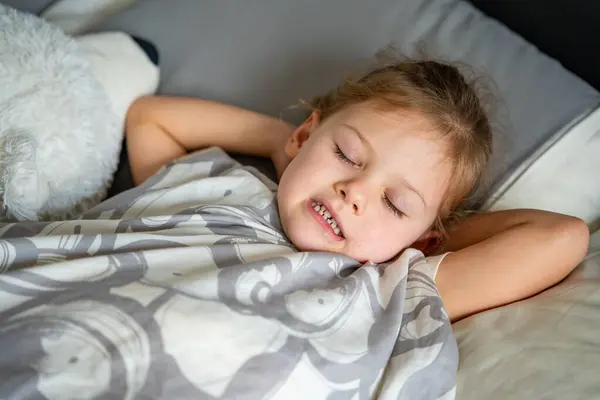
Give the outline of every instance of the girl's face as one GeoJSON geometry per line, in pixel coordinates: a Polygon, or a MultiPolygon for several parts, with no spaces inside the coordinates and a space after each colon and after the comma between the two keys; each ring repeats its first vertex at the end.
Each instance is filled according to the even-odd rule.
{"type": "Polygon", "coordinates": [[[383,262],[392,258],[409,246],[417,247],[432,236],[429,230],[441,205],[451,173],[451,166],[445,160],[446,149],[443,142],[422,115],[412,112],[392,112],[380,111],[366,104],[359,104],[345,108],[320,124],[318,114],[314,113],[294,133],[287,143],[286,151],[292,160],[281,177],[278,193],[279,209],[284,230],[289,239],[302,251],[327,251],[340,253],[361,261],[383,262]]]}

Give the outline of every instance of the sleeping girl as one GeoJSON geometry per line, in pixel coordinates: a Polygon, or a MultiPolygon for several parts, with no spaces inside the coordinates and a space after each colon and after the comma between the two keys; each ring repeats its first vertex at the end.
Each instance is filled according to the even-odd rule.
{"type": "Polygon", "coordinates": [[[491,125],[472,84],[453,66],[434,61],[386,63],[310,101],[311,113],[298,127],[248,110],[194,98],[156,96],[139,98],[129,109],[126,122],[127,153],[136,187],[112,197],[72,221],[0,224],[0,372],[0,398],[305,399],[451,399],[455,394],[458,351],[450,323],[475,313],[529,297],[562,280],[584,257],[588,244],[588,227],[577,218],[542,211],[515,210],[465,215],[465,205],[482,181],[493,147],[491,125]],[[228,152],[271,158],[277,172],[278,184],[256,169],[233,161],[228,152]]]}
{"type": "Polygon", "coordinates": [[[573,217],[535,210],[515,210],[476,214],[468,218],[459,218],[466,211],[460,208],[483,178],[492,150],[492,133],[487,116],[474,88],[455,67],[434,61],[392,63],[373,70],[363,76],[347,80],[330,92],[315,98],[310,104],[313,113],[299,126],[294,127],[274,118],[230,106],[197,99],[173,97],[151,97],[139,99],[130,109],[127,121],[127,148],[135,183],[142,183],[167,162],[197,149],[216,146],[226,151],[272,158],[279,176],[277,196],[282,231],[300,251],[325,251],[343,254],[362,262],[382,262],[390,260],[408,248],[418,249],[428,255],[439,255],[433,274],[445,307],[453,321],[477,312],[529,297],[559,282],[576,266],[586,253],[589,233],[584,222],[573,217]]]}

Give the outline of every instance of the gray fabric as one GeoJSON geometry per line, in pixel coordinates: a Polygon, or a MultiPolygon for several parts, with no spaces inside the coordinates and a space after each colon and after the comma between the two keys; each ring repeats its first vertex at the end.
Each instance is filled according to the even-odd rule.
{"type": "Polygon", "coordinates": [[[35,14],[39,14],[56,1],[57,0],[1,0],[0,3],[28,12],[35,14]]]}
{"type": "Polygon", "coordinates": [[[190,95],[219,100],[279,116],[300,98],[306,99],[335,85],[344,74],[364,65],[379,49],[393,43],[406,54],[413,55],[416,47],[425,48],[427,55],[452,61],[457,60],[473,66],[494,80],[506,105],[495,116],[497,157],[492,168],[492,179],[495,183],[556,131],[599,101],[598,92],[500,24],[488,18],[468,3],[455,0],[332,0],[323,2],[318,0],[245,2],[234,0],[212,2],[192,0],[143,0],[109,19],[95,30],[119,29],[150,39],[162,53],[162,93],[190,95]]]}
{"type": "Polygon", "coordinates": [[[76,221],[0,225],[0,399],[104,398],[109,399],[330,399],[369,398],[418,400],[454,398],[458,353],[447,315],[433,281],[433,262],[410,248],[389,264],[363,264],[338,254],[297,252],[280,231],[274,185],[254,169],[242,168],[218,149],[205,150],[172,163],[144,184],[101,204],[76,221]]]}

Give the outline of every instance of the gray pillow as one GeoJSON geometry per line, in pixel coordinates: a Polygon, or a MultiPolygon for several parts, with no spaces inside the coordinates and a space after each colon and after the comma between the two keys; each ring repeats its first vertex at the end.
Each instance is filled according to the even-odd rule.
{"type": "Polygon", "coordinates": [[[39,14],[52,4],[58,0],[1,0],[0,3],[16,8],[23,11],[35,14],[39,14]]]}
{"type": "Polygon", "coordinates": [[[495,81],[506,110],[495,118],[497,158],[491,168],[491,180],[496,183],[557,131],[599,103],[600,96],[594,89],[499,23],[487,17],[468,3],[454,0],[383,0],[375,1],[353,0],[264,0],[260,2],[225,0],[214,2],[191,0],[142,0],[105,21],[93,30],[118,29],[146,38],[157,45],[163,57],[161,93],[198,96],[234,104],[278,116],[288,107],[334,86],[343,75],[361,66],[379,50],[392,43],[406,55],[414,55],[418,47],[425,47],[427,55],[469,64],[495,81]]]}

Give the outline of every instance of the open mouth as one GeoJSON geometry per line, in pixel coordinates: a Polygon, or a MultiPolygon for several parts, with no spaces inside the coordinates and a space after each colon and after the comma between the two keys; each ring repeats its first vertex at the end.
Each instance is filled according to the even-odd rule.
{"type": "Polygon", "coordinates": [[[338,223],[335,219],[323,204],[314,200],[311,202],[311,206],[315,212],[319,215],[328,227],[333,234],[342,239],[345,238],[338,223]]]}

